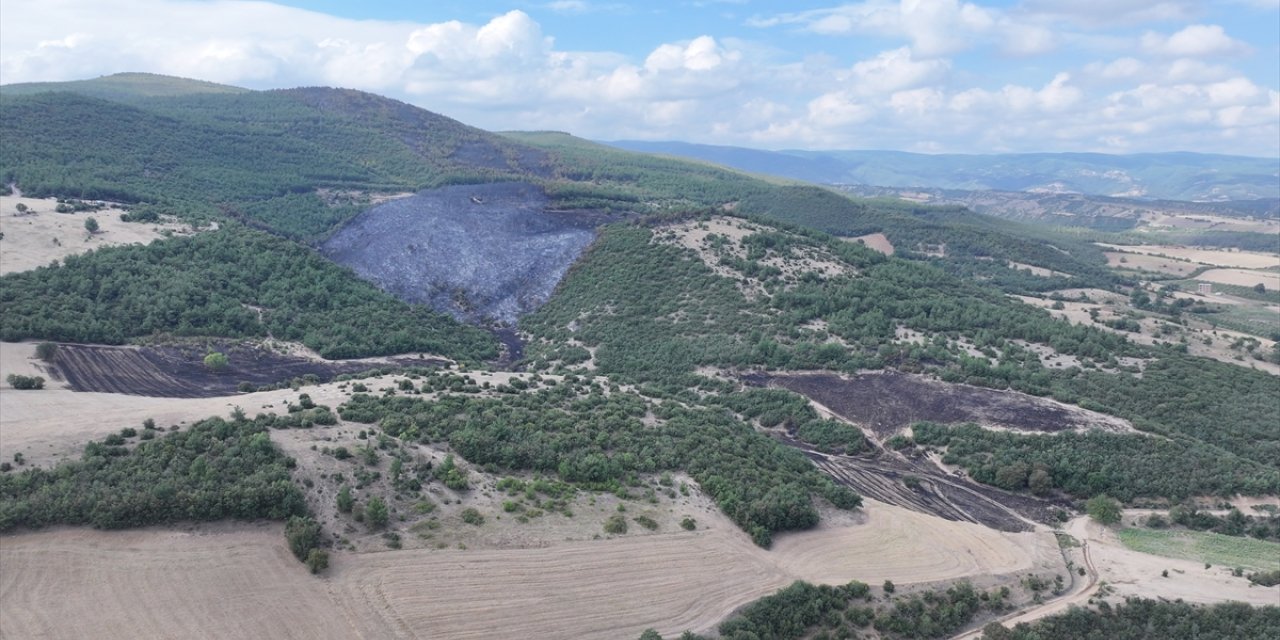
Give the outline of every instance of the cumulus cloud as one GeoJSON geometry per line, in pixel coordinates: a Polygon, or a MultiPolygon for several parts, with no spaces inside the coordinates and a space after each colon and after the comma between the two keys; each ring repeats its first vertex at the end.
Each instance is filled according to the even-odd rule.
{"type": "MultiPolygon", "coordinates": [[[[1277,90],[1232,68],[1233,57],[1251,52],[1219,26],[1194,24],[1167,34],[1137,31],[1086,35],[1111,38],[1102,59],[1084,65],[1044,57],[1027,66],[1020,81],[987,80],[964,65],[975,56],[1036,56],[1079,44],[1082,36],[1059,28],[1049,10],[1067,11],[1072,3],[1042,3],[1000,10],[958,0],[871,0],[834,8],[755,19],[754,23],[836,36],[869,34],[892,42],[878,53],[845,59],[816,48],[803,57],[786,55],[765,43],[736,40],[709,33],[677,41],[655,41],[637,53],[567,50],[530,15],[515,10],[483,20],[421,23],[347,19],[264,2],[161,0],[6,0],[0,28],[0,76],[6,82],[77,79],[122,71],[149,71],[261,88],[318,85],[350,87],[390,95],[489,129],[559,129],[598,139],[645,138],[784,147],[864,147],[949,151],[1186,149],[1275,156],[1280,130],[1277,90]]],[[[1120,13],[1176,12],[1183,4],[1109,0],[1120,13]]],[[[590,10],[607,5],[569,0],[537,6],[563,12],[590,10]]]]}
{"type": "Polygon", "coordinates": [[[1220,25],[1204,25],[1196,24],[1187,27],[1177,32],[1167,36],[1153,32],[1148,32],[1142,36],[1142,47],[1150,53],[1164,56],[1181,57],[1236,55],[1247,53],[1250,49],[1246,44],[1228,36],[1220,25]]]}

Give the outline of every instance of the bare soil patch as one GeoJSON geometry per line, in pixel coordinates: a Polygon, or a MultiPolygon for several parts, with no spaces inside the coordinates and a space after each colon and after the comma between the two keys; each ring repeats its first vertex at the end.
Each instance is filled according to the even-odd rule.
{"type": "Polygon", "coordinates": [[[1101,429],[1109,431],[1132,431],[1132,426],[1123,420],[1046,399],[1010,391],[999,391],[966,385],[940,382],[917,375],[887,371],[868,373],[847,377],[832,374],[770,375],[759,374],[743,378],[751,384],[777,386],[797,392],[816,400],[850,421],[870,427],[878,436],[887,437],[899,432],[916,422],[960,423],[969,422],[1027,432],[1051,433],[1066,430],[1101,429]]]}
{"type": "Polygon", "coordinates": [[[150,223],[127,223],[120,220],[123,210],[109,209],[94,212],[66,213],[55,213],[56,199],[41,199],[0,196],[0,231],[5,235],[0,241],[0,275],[34,269],[63,259],[68,256],[83,253],[101,247],[139,243],[146,244],[164,236],[165,230],[171,233],[189,231],[189,227],[172,222],[160,224],[150,223]],[[100,225],[99,233],[90,235],[85,229],[84,224],[87,217],[93,217],[100,225]],[[16,206],[20,203],[29,208],[27,214],[17,215],[16,206]]]}

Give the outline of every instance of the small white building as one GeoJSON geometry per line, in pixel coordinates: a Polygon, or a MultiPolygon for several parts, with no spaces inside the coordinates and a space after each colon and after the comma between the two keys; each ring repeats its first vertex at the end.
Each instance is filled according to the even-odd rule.
{"type": "Polygon", "coordinates": [[[1198,285],[1198,293],[1204,295],[1212,295],[1212,283],[1200,282],[1198,285]]]}

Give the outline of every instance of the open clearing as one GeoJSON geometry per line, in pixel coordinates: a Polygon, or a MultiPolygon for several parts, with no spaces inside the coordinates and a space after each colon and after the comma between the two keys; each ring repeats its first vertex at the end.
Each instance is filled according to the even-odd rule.
{"type": "Polygon", "coordinates": [[[1119,540],[1128,548],[1146,553],[1173,558],[1177,558],[1220,565],[1227,568],[1239,567],[1264,571],[1280,570],[1280,543],[1215,533],[1178,530],[1157,530],[1141,528],[1124,528],[1117,532],[1119,540]]]}
{"type": "Polygon", "coordinates": [[[56,199],[41,199],[0,196],[0,231],[5,235],[0,241],[0,275],[33,269],[67,257],[101,247],[137,243],[146,244],[163,236],[162,231],[167,230],[172,232],[187,228],[176,224],[126,223],[119,220],[123,210],[105,209],[95,212],[55,213],[56,199]],[[100,225],[100,232],[91,236],[85,231],[84,222],[87,217],[94,217],[100,225]],[[15,206],[20,203],[29,208],[28,214],[17,215],[15,206]]]}
{"type": "Polygon", "coordinates": [[[1081,516],[1068,524],[1067,531],[1080,540],[1087,540],[1091,557],[1101,579],[1114,588],[1116,597],[1135,596],[1150,598],[1182,599],[1189,602],[1205,604],[1229,601],[1238,601],[1256,605],[1276,605],[1280,600],[1280,586],[1267,588],[1254,585],[1244,578],[1231,576],[1231,567],[1217,565],[1205,570],[1203,561],[1161,557],[1126,548],[1114,531],[1092,521],[1086,516],[1081,516]],[[1168,570],[1168,577],[1163,577],[1162,572],[1168,570]]]}
{"type": "Polygon", "coordinates": [[[1151,255],[1111,251],[1105,252],[1109,266],[1113,268],[1155,272],[1175,276],[1187,277],[1193,272],[1203,267],[1203,265],[1196,263],[1151,255]]]}
{"type": "Polygon", "coordinates": [[[950,522],[870,501],[857,522],[830,523],[812,531],[780,536],[771,552],[759,548],[721,517],[698,531],[557,544],[545,548],[472,550],[413,550],[358,554],[336,552],[328,578],[313,578],[287,553],[279,525],[215,525],[188,532],[154,529],[119,532],[68,529],[0,537],[3,638],[269,637],[328,638],[601,638],[632,638],[651,625],[665,634],[709,630],[736,608],[800,578],[835,585],[856,578],[873,584],[888,579],[901,584],[1036,571],[1063,572],[1055,540],[1050,533],[1003,534],[975,525],[950,522]]]}
{"type": "Polygon", "coordinates": [[[1194,279],[1207,282],[1252,287],[1258,284],[1263,284],[1268,291],[1275,291],[1280,289],[1280,272],[1268,272],[1243,269],[1211,269],[1201,274],[1194,279]]]}
{"type": "Polygon", "coordinates": [[[895,249],[890,240],[882,233],[875,233],[871,234],[850,238],[848,240],[860,243],[871,249],[886,255],[894,255],[895,249]]]}
{"type": "Polygon", "coordinates": [[[1131,254],[1142,254],[1188,261],[1211,266],[1232,267],[1247,269],[1264,269],[1280,267],[1280,255],[1258,252],[1221,249],[1205,249],[1173,245],[1120,245],[1096,243],[1100,246],[1110,250],[1131,254]]]}

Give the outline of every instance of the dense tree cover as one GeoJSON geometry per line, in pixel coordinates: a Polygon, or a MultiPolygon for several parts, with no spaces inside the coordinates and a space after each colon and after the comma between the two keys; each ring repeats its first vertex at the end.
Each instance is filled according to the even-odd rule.
{"type": "MultiPolygon", "coordinates": [[[[793,640],[803,638],[842,638],[859,637],[871,627],[883,638],[938,638],[949,637],[969,624],[975,615],[985,608],[997,611],[1004,609],[1003,599],[1007,591],[978,592],[968,582],[960,582],[942,591],[929,591],[893,600],[891,604],[872,603],[868,585],[855,581],[843,586],[816,586],[800,580],[776,593],[751,603],[720,625],[718,636],[726,640],[793,640]]],[[[703,640],[701,636],[685,632],[681,640],[703,640]]],[[[661,638],[656,632],[647,631],[640,639],[661,638]]]]}
{"type": "Polygon", "coordinates": [[[8,341],[36,338],[62,341],[119,344],[128,339],[158,333],[227,337],[266,336],[300,342],[331,359],[421,351],[470,360],[496,357],[496,345],[489,335],[422,307],[406,305],[300,245],[264,233],[233,227],[141,245],[110,247],[66,258],[62,265],[5,275],[0,280],[0,339],[8,341]]]}
{"type": "Polygon", "coordinates": [[[989,625],[984,631],[984,640],[1144,640],[1155,638],[1166,640],[1199,640],[1209,638],[1230,638],[1234,640],[1269,640],[1280,636],[1280,607],[1251,607],[1242,603],[1228,603],[1209,606],[1197,606],[1180,601],[1172,602],[1131,598],[1124,603],[1113,607],[1103,602],[1097,609],[1071,608],[1065,613],[1044,618],[1032,623],[1021,623],[1011,630],[998,625],[989,625]]]}
{"type": "Polygon", "coordinates": [[[0,475],[0,532],[18,527],[39,527],[60,524],[87,525],[110,529],[188,520],[205,521],[232,518],[248,519],[261,518],[281,519],[306,513],[304,495],[288,476],[292,462],[271,443],[265,425],[245,419],[226,420],[213,418],[196,423],[186,430],[140,442],[131,449],[120,435],[87,445],[80,460],[64,462],[51,469],[31,469],[15,474],[0,475]]]}
{"type": "MultiPolygon", "coordinates": [[[[730,279],[720,276],[686,250],[652,242],[653,231],[618,224],[606,230],[543,308],[522,320],[522,327],[554,345],[573,339],[597,348],[596,363],[602,372],[629,379],[662,380],[674,388],[692,384],[679,376],[700,365],[855,370],[893,364],[917,369],[927,363],[952,363],[961,381],[1047,393],[1053,374],[1039,366],[1039,360],[1008,340],[1019,339],[1051,345],[1060,352],[1101,359],[1146,352],[1112,334],[1055,320],[1045,312],[1007,299],[991,288],[963,281],[925,264],[883,257],[867,249],[817,233],[799,234],[794,246],[778,246],[763,251],[767,255],[784,255],[800,246],[820,247],[842,260],[857,273],[838,277],[762,275],[763,287],[773,294],[749,301],[730,279]],[[995,367],[973,358],[965,360],[954,344],[893,345],[899,325],[925,332],[967,337],[976,344],[1004,349],[1009,358],[995,367]],[[801,326],[819,318],[828,324],[824,332],[805,332],[801,326]],[[832,335],[844,340],[848,347],[827,339],[832,335]]],[[[551,360],[561,357],[532,344],[529,358],[551,360]]]]}
{"type": "Polygon", "coordinates": [[[1179,500],[1198,495],[1274,495],[1280,492],[1280,471],[1190,438],[1167,438],[1158,436],[1096,432],[1067,432],[1051,435],[1028,435],[988,430],[975,425],[950,427],[920,422],[913,429],[915,440],[921,446],[946,448],[945,463],[962,465],[976,481],[1016,491],[1030,488],[1030,481],[1037,468],[1047,472],[1047,486],[1081,498],[1105,494],[1127,501],[1140,497],[1179,500]]]}
{"type": "Polygon", "coordinates": [[[132,99],[126,104],[70,93],[52,93],[0,98],[0,134],[7,142],[0,150],[0,176],[37,198],[52,195],[162,204],[183,215],[231,214],[299,239],[315,239],[358,211],[357,207],[333,205],[316,188],[406,191],[453,183],[508,179],[539,171],[544,155],[496,136],[406,104],[360,92],[331,89],[296,89],[266,92],[225,93],[132,99]]]}
{"type": "Polygon", "coordinates": [[[450,394],[431,401],[405,396],[380,397],[358,394],[339,409],[344,420],[378,424],[390,436],[426,442],[444,442],[469,462],[511,470],[556,474],[561,480],[600,490],[620,491],[638,481],[638,475],[679,470],[687,471],[726,514],[763,546],[769,546],[773,532],[813,527],[819,519],[812,498],[819,495],[845,510],[860,505],[860,497],[820,473],[802,454],[762,434],[722,410],[669,403],[656,404],[632,393],[615,392],[607,395],[586,386],[564,384],[494,399],[450,394]],[[642,419],[651,412],[658,423],[648,427],[642,419]]]}
{"type": "Polygon", "coordinates": [[[1145,523],[1147,527],[1159,529],[1174,525],[1198,531],[1207,531],[1234,536],[1250,536],[1255,538],[1280,540],[1280,510],[1274,508],[1260,515],[1248,515],[1236,508],[1229,509],[1226,515],[1219,516],[1209,511],[1202,510],[1193,504],[1180,504],[1170,508],[1167,518],[1158,514],[1148,517],[1145,523]]]}

